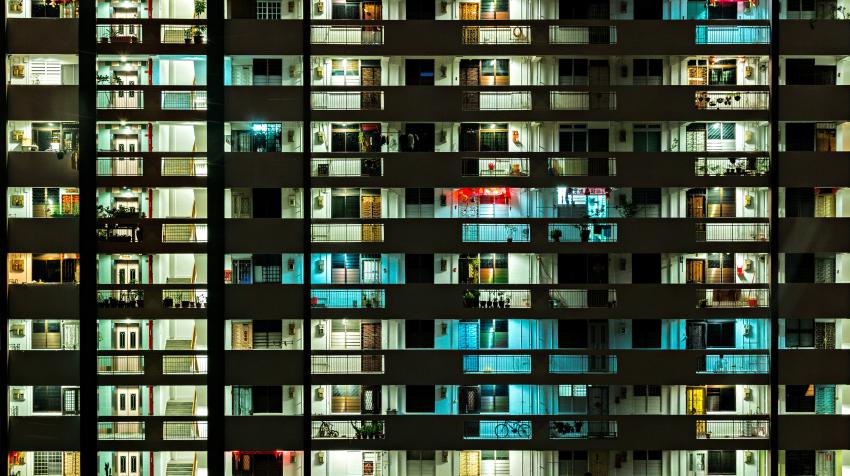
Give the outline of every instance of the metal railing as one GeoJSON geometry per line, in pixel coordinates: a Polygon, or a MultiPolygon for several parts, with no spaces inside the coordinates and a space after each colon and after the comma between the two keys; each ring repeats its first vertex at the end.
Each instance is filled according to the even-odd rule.
{"type": "Polygon", "coordinates": [[[311,242],[383,242],[384,224],[311,224],[311,242]]]}
{"type": "Polygon", "coordinates": [[[462,242],[485,243],[526,242],[530,242],[530,225],[518,223],[514,224],[462,224],[462,242]]]}
{"type": "Polygon", "coordinates": [[[383,176],[383,158],[315,158],[311,160],[311,177],[378,177],[383,176]]]}
{"type": "Polygon", "coordinates": [[[386,421],[382,420],[319,420],[311,422],[311,439],[381,439],[385,438],[386,421]]]}
{"type": "Polygon", "coordinates": [[[702,157],[695,159],[694,166],[694,170],[695,176],[764,176],[768,174],[770,169],[770,161],[769,157],[729,158],[708,158],[702,157]]]}
{"type": "Polygon", "coordinates": [[[311,106],[313,110],[384,110],[384,95],[382,91],[315,91],[311,93],[311,106]]]}
{"type": "Polygon", "coordinates": [[[748,308],[765,307],[769,306],[769,289],[764,288],[756,289],[726,288],[702,288],[697,290],[697,307],[703,308],[707,307],[716,308],[748,308]]]}
{"type": "Polygon", "coordinates": [[[204,355],[166,355],[162,357],[162,373],[168,375],[190,375],[207,374],[208,356],[204,355]]]}
{"type": "Polygon", "coordinates": [[[98,109],[108,109],[137,110],[144,109],[144,91],[136,89],[118,89],[116,90],[98,90],[96,101],[98,109]]]}
{"type": "Polygon", "coordinates": [[[142,43],[142,24],[98,24],[96,27],[96,37],[98,42],[103,44],[114,43],[142,43]]]}
{"type": "Polygon", "coordinates": [[[614,308],[617,304],[617,294],[616,289],[549,289],[550,308],[586,309],[591,308],[614,308]]]}
{"type": "Polygon", "coordinates": [[[600,110],[605,110],[612,111],[617,109],[617,97],[616,92],[560,91],[550,91],[550,110],[583,110],[587,111],[600,110]]]}
{"type": "Polygon", "coordinates": [[[616,158],[549,158],[547,174],[554,176],[616,176],[616,158]]]}
{"type": "Polygon", "coordinates": [[[733,26],[711,25],[697,25],[695,32],[695,44],[710,44],[714,45],[725,44],[769,44],[770,40],[770,26],[733,26]]]}
{"type": "Polygon", "coordinates": [[[349,309],[370,308],[385,308],[385,290],[381,289],[313,289],[311,292],[311,307],[316,308],[345,308],[349,309]]]}
{"type": "Polygon", "coordinates": [[[700,110],[767,110],[769,103],[769,93],[766,91],[696,91],[694,99],[696,108],[700,110]]]}
{"type": "Polygon", "coordinates": [[[164,44],[201,44],[207,42],[205,28],[201,25],[197,25],[185,24],[181,25],[175,24],[163,24],[160,28],[160,42],[164,44]]]}
{"type": "Polygon", "coordinates": [[[207,92],[203,90],[193,90],[191,91],[161,91],[161,110],[207,110],[207,92]]]}
{"type": "Polygon", "coordinates": [[[143,307],[144,299],[144,291],[140,289],[117,289],[113,290],[98,290],[98,302],[100,307],[105,308],[139,308],[143,307]]]}
{"type": "Polygon", "coordinates": [[[381,26],[365,26],[317,25],[311,25],[310,40],[312,44],[339,45],[376,45],[383,44],[383,31],[381,26]]]}
{"type": "Polygon", "coordinates": [[[206,440],[208,431],[208,421],[163,421],[163,440],[206,440]]]}
{"type": "Polygon", "coordinates": [[[162,176],[207,176],[208,172],[208,163],[206,157],[163,157],[161,160],[161,170],[160,172],[162,176]]]}
{"type": "Polygon", "coordinates": [[[549,44],[593,44],[598,45],[617,44],[617,30],[616,26],[562,26],[552,25],[549,29],[549,44]]]}
{"type": "Polygon", "coordinates": [[[364,354],[362,355],[311,355],[311,374],[380,374],[384,373],[384,354],[364,354]]]}
{"type": "Polygon", "coordinates": [[[557,420],[549,422],[549,439],[609,439],[618,437],[618,427],[616,421],[608,420],[596,421],[598,420],[557,420]]]}
{"type": "Polygon", "coordinates": [[[180,224],[168,223],[162,225],[162,232],[161,241],[164,243],[206,243],[208,240],[208,228],[207,224],[180,224]]]}
{"type": "Polygon", "coordinates": [[[769,420],[698,420],[695,422],[696,430],[696,438],[701,439],[765,439],[769,438],[769,420]]]}
{"type": "Polygon", "coordinates": [[[568,224],[564,223],[552,224],[548,224],[548,231],[547,235],[550,242],[601,242],[608,243],[617,241],[617,235],[618,225],[615,223],[584,223],[568,224]]]}
{"type": "Polygon", "coordinates": [[[525,158],[464,158],[462,161],[462,176],[469,177],[530,177],[529,159],[525,158]]]}
{"type": "Polygon", "coordinates": [[[699,357],[698,362],[697,373],[706,374],[765,374],[769,372],[770,358],[768,354],[711,354],[699,357]]]}
{"type": "Polygon", "coordinates": [[[618,363],[616,355],[549,355],[549,373],[554,374],[616,374],[618,363]]]}
{"type": "Polygon", "coordinates": [[[695,241],[700,242],[769,242],[769,223],[695,223],[696,235],[695,241]]]}
{"type": "Polygon", "coordinates": [[[462,111],[489,111],[532,110],[532,99],[530,91],[462,91],[462,111]]]}
{"type": "Polygon", "coordinates": [[[475,420],[464,422],[463,439],[508,440],[528,440],[532,438],[532,422],[529,420],[475,420]]]}
{"type": "Polygon", "coordinates": [[[163,308],[172,308],[191,309],[204,308],[206,304],[207,289],[164,289],[162,292],[162,302],[163,308]]]}
{"type": "Polygon", "coordinates": [[[105,375],[138,374],[143,374],[145,369],[144,362],[144,357],[140,355],[102,356],[97,356],[98,364],[98,375],[105,375]]]}
{"type": "Polygon", "coordinates": [[[531,374],[531,355],[508,355],[478,354],[476,355],[463,355],[463,372],[466,374],[531,374]]]}
{"type": "Polygon", "coordinates": [[[530,290],[513,289],[476,289],[464,291],[464,306],[468,308],[504,309],[511,308],[522,308],[526,309],[531,307],[531,294],[530,290]]]}
{"type": "Polygon", "coordinates": [[[531,44],[531,27],[526,25],[503,25],[501,26],[463,26],[462,31],[462,40],[463,44],[472,45],[498,45],[527,44],[531,44]]]}
{"type": "Polygon", "coordinates": [[[143,157],[97,157],[97,176],[143,176],[143,157]]]}
{"type": "Polygon", "coordinates": [[[141,421],[134,421],[130,422],[122,421],[112,421],[108,422],[97,422],[98,440],[145,440],[145,422],[141,421]]]}
{"type": "Polygon", "coordinates": [[[141,226],[132,224],[122,224],[107,223],[103,224],[99,224],[96,230],[96,234],[99,242],[112,242],[137,243],[142,241],[142,230],[141,226]]]}

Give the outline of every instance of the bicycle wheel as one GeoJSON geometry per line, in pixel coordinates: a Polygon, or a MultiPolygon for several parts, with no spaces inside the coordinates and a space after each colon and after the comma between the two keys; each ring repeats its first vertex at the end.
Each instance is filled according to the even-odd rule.
{"type": "Polygon", "coordinates": [[[517,432],[517,437],[519,438],[526,439],[531,437],[531,427],[530,425],[526,423],[521,423],[523,424],[518,425],[517,432]]]}
{"type": "Polygon", "coordinates": [[[495,428],[495,434],[498,439],[502,439],[507,438],[510,432],[510,429],[507,424],[503,423],[498,423],[495,428]]]}

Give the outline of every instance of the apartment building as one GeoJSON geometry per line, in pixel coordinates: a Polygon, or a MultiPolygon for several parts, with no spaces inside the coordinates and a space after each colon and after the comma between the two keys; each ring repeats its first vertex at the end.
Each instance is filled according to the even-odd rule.
{"type": "Polygon", "coordinates": [[[850,0],[3,0],[4,54],[2,214],[3,345],[6,421],[0,432],[3,474],[14,476],[774,476],[840,476],[850,472],[850,161],[850,0]]]}

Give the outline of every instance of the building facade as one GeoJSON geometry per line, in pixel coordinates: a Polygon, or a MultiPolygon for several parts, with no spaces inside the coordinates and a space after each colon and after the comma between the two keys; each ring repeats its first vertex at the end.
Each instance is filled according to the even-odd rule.
{"type": "Polygon", "coordinates": [[[850,253],[850,0],[17,0],[3,0],[4,52],[2,215],[3,344],[6,421],[0,433],[3,474],[18,476],[573,476],[642,475],[839,476],[850,472],[850,253]]]}

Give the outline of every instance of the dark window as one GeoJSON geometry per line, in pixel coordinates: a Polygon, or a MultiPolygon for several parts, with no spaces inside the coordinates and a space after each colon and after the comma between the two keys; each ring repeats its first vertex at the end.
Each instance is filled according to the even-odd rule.
{"type": "Polygon", "coordinates": [[[406,8],[406,19],[411,20],[435,20],[436,11],[434,2],[418,0],[408,0],[405,2],[406,8]]]}
{"type": "Polygon", "coordinates": [[[568,58],[566,59],[559,59],[559,85],[588,85],[588,60],[581,58],[568,58]]]}
{"type": "Polygon", "coordinates": [[[706,327],[706,347],[711,348],[715,347],[722,348],[728,348],[735,347],[735,321],[708,321],[706,327]]]}
{"type": "Polygon", "coordinates": [[[661,347],[661,327],[662,321],[658,319],[651,320],[639,319],[632,320],[632,347],[636,349],[649,349],[661,347]]]}
{"type": "Polygon", "coordinates": [[[636,216],[647,218],[655,218],[660,217],[661,201],[661,188],[641,188],[637,187],[632,189],[632,203],[637,206],[637,212],[636,216]]]}
{"type": "Polygon", "coordinates": [[[425,283],[432,284],[434,281],[434,254],[406,254],[404,258],[405,264],[405,283],[425,283]]]}
{"type": "Polygon", "coordinates": [[[252,399],[253,413],[282,413],[283,397],[282,386],[252,386],[252,399]]]}
{"type": "Polygon", "coordinates": [[[435,125],[432,123],[406,123],[404,133],[399,139],[399,144],[402,152],[434,152],[435,148],[435,125]]]}
{"type": "Polygon", "coordinates": [[[656,58],[644,59],[646,58],[638,58],[633,60],[633,85],[661,85],[663,81],[663,60],[656,58]]]}
{"type": "Polygon", "coordinates": [[[405,411],[408,413],[433,413],[435,410],[435,385],[406,385],[406,404],[405,411]]]}
{"type": "Polygon", "coordinates": [[[278,188],[256,188],[252,190],[252,218],[282,218],[282,191],[278,188]]]}
{"type": "Polygon", "coordinates": [[[815,394],[813,386],[809,385],[786,385],[785,389],[786,405],[786,412],[815,412],[815,394]]]}
{"type": "Polygon", "coordinates": [[[481,413],[498,413],[507,412],[509,409],[508,401],[509,403],[508,385],[480,385],[481,397],[481,413]]]}
{"type": "Polygon", "coordinates": [[[786,217],[792,218],[797,217],[814,217],[815,201],[815,192],[813,188],[786,188],[785,193],[785,201],[786,217]]]}
{"type": "Polygon", "coordinates": [[[276,85],[278,86],[282,84],[282,59],[253,59],[253,85],[257,86],[268,85],[276,85]]]}
{"type": "Polygon", "coordinates": [[[636,253],[632,255],[632,283],[638,284],[647,283],[661,283],[661,257],[660,253],[636,253]]]}
{"type": "Polygon", "coordinates": [[[433,188],[405,188],[405,216],[408,218],[434,218],[435,192],[433,188]]]}
{"type": "Polygon", "coordinates": [[[708,387],[706,394],[706,411],[713,412],[736,411],[736,391],[734,386],[720,386],[718,387],[708,387]]]}
{"type": "Polygon", "coordinates": [[[331,206],[331,218],[360,218],[360,198],[359,189],[335,189],[332,191],[331,206]]]}
{"type": "Polygon", "coordinates": [[[816,473],[816,455],[815,451],[809,450],[786,450],[785,454],[786,470],[785,472],[786,476],[814,476],[816,473]]]}
{"type": "Polygon", "coordinates": [[[435,322],[431,320],[405,320],[405,348],[409,349],[422,348],[430,349],[434,347],[435,337],[435,322]]]}
{"type": "Polygon", "coordinates": [[[583,1],[569,0],[559,0],[559,19],[572,19],[576,20],[593,19],[610,19],[610,6],[608,0],[587,0],[583,1]]]}
{"type": "Polygon", "coordinates": [[[738,2],[719,2],[714,5],[709,4],[708,9],[708,13],[709,19],[729,19],[733,20],[737,18],[738,2]]]}
{"type": "Polygon", "coordinates": [[[60,386],[33,386],[33,395],[32,412],[60,412],[63,410],[62,401],[62,394],[60,386]]]}
{"type": "Polygon", "coordinates": [[[282,284],[282,259],[280,254],[256,254],[252,256],[254,268],[254,283],[263,283],[282,284]]]}
{"type": "Polygon", "coordinates": [[[633,385],[633,395],[637,397],[661,397],[661,385],[633,385]]]}
{"type": "Polygon", "coordinates": [[[608,283],[608,256],[605,254],[558,254],[558,283],[563,284],[604,284],[608,283]]]}
{"type": "Polygon", "coordinates": [[[588,467],[587,459],[588,459],[587,451],[578,451],[562,450],[558,452],[558,470],[560,475],[582,475],[586,474],[588,467]]]}
{"type": "Polygon", "coordinates": [[[558,348],[565,348],[580,349],[587,348],[588,344],[588,324],[587,320],[570,319],[568,320],[558,320],[558,348]]]}
{"type": "Polygon", "coordinates": [[[634,5],[634,19],[639,20],[659,20],[663,18],[663,0],[635,0],[634,5]]]}
{"type": "MultiPolygon", "coordinates": [[[[405,84],[410,85],[434,85],[435,81],[435,63],[433,59],[405,59],[405,84]]],[[[410,3],[407,4],[409,9],[410,3]]],[[[433,10],[433,4],[431,6],[433,10]]],[[[421,3],[426,4],[426,2],[421,3]]],[[[432,13],[433,20],[433,11],[432,13]]]]}
{"type": "Polygon", "coordinates": [[[732,450],[709,450],[708,452],[707,471],[709,475],[717,475],[736,474],[736,451],[732,450]]]}
{"type": "Polygon", "coordinates": [[[785,253],[785,283],[815,283],[815,263],[814,254],[807,254],[785,253]]]}
{"type": "Polygon", "coordinates": [[[633,150],[636,152],[661,152],[661,129],[659,124],[635,124],[633,131],[633,150]]]}
{"type": "Polygon", "coordinates": [[[588,129],[588,151],[593,152],[609,152],[609,129],[588,129]]]}
{"type": "Polygon", "coordinates": [[[814,347],[814,321],[810,319],[785,319],[785,347],[789,348],[808,347],[814,347]]]}
{"type": "Polygon", "coordinates": [[[252,349],[278,349],[282,348],[282,322],[279,320],[254,320],[252,323],[252,349]]]}
{"type": "Polygon", "coordinates": [[[249,452],[233,452],[232,461],[233,465],[232,472],[232,476],[283,476],[283,465],[279,455],[273,452],[269,453],[249,452]]]}
{"type": "Polygon", "coordinates": [[[559,150],[562,152],[587,152],[588,148],[588,131],[586,126],[582,125],[561,125],[559,133],[559,150]]]}
{"type": "Polygon", "coordinates": [[[785,123],[785,151],[815,151],[815,123],[785,123]]]}

